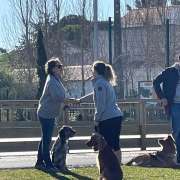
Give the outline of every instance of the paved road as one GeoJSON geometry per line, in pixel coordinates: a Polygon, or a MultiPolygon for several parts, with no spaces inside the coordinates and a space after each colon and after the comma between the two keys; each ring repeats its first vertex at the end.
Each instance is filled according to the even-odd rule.
{"type": "MultiPolygon", "coordinates": [[[[20,153],[0,153],[0,169],[13,168],[33,168],[36,160],[36,152],[22,152],[20,153]]],[[[81,167],[94,166],[96,163],[96,153],[92,152],[84,152],[82,153],[69,153],[67,156],[67,164],[69,168],[74,167],[81,167]]],[[[131,159],[132,158],[140,154],[147,153],[147,151],[133,151],[129,152],[123,152],[122,155],[122,162],[125,163],[131,159]]]]}

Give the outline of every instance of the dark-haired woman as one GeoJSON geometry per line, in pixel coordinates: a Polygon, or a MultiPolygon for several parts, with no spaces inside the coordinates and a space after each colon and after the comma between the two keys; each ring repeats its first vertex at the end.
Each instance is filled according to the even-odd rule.
{"type": "MultiPolygon", "coordinates": [[[[116,79],[115,74],[111,65],[107,64],[102,61],[95,61],[93,65],[93,79],[92,81],[94,89],[93,96],[94,101],[95,105],[95,114],[94,118],[95,126],[95,130],[99,132],[105,139],[116,155],[120,162],[121,162],[121,154],[119,138],[121,129],[122,115],[123,115],[121,111],[116,102],[116,97],[115,92],[113,87],[116,83],[116,79]]],[[[87,98],[88,96],[85,96],[79,99],[81,100],[79,101],[84,102],[87,98]]]]}
{"type": "Polygon", "coordinates": [[[55,122],[55,118],[58,116],[61,104],[66,101],[65,96],[65,89],[61,81],[61,77],[63,72],[63,66],[59,58],[52,57],[46,64],[47,76],[42,95],[39,101],[39,103],[37,111],[38,118],[40,122],[42,135],[41,140],[39,144],[38,150],[37,161],[35,167],[35,168],[40,169],[45,169],[51,171],[57,171],[57,170],[52,163],[50,156],[50,145],[52,137],[55,122]]]}

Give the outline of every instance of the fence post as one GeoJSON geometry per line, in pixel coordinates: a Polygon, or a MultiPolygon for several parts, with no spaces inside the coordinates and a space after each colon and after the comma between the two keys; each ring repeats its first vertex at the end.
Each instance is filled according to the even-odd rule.
{"type": "Polygon", "coordinates": [[[146,141],[145,143],[146,137],[146,117],[145,106],[145,102],[142,100],[140,100],[140,110],[139,108],[140,112],[139,110],[140,113],[139,126],[141,138],[140,139],[140,144],[141,150],[146,150],[146,141]]]}

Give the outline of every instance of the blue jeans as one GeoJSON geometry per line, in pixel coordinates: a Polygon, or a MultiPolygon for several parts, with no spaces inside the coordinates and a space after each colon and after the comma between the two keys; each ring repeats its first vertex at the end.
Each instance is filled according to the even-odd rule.
{"type": "Polygon", "coordinates": [[[42,163],[44,162],[47,167],[49,167],[53,166],[50,156],[50,145],[52,137],[54,126],[55,119],[47,119],[40,117],[38,117],[40,122],[41,128],[41,140],[39,144],[38,151],[37,159],[37,163],[42,163]]]}
{"type": "Polygon", "coordinates": [[[175,103],[173,104],[172,105],[171,110],[172,126],[172,134],[174,138],[176,143],[177,153],[177,162],[180,163],[180,103],[175,103]]]}

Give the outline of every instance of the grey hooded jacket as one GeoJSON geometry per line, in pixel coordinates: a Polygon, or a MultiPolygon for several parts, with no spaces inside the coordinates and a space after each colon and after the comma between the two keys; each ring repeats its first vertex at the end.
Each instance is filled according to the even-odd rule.
{"type": "Polygon", "coordinates": [[[117,117],[122,116],[123,116],[123,114],[118,106],[116,102],[116,97],[115,92],[113,87],[103,76],[99,75],[98,75],[96,79],[93,80],[94,92],[95,113],[95,115],[94,120],[98,122],[117,117]]]}
{"type": "Polygon", "coordinates": [[[38,116],[42,117],[43,118],[49,119],[54,118],[58,116],[61,104],[64,101],[65,97],[65,89],[63,85],[59,79],[57,79],[52,75],[48,75],[46,81],[43,91],[42,95],[39,101],[39,105],[37,111],[38,116]]]}

